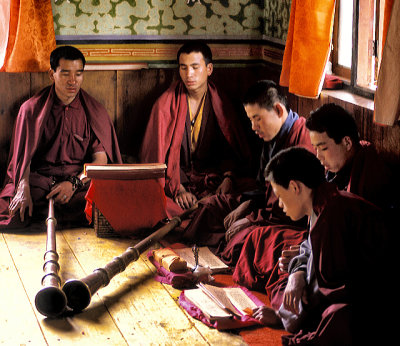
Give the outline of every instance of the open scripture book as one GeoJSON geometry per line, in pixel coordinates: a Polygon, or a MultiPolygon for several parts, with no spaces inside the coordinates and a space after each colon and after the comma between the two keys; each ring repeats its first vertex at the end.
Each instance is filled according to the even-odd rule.
{"type": "MultiPolygon", "coordinates": [[[[216,256],[212,253],[208,247],[198,247],[198,261],[200,266],[205,267],[210,267],[212,274],[228,271],[230,268],[216,256]]],[[[182,259],[186,261],[188,269],[195,269],[195,261],[193,252],[192,248],[174,248],[174,252],[182,259]]]]}
{"type": "Polygon", "coordinates": [[[239,317],[252,315],[252,310],[258,306],[246,293],[241,287],[218,287],[201,283],[197,285],[197,289],[184,290],[185,298],[200,309],[210,322],[219,321],[230,319],[235,316],[239,317]]]}

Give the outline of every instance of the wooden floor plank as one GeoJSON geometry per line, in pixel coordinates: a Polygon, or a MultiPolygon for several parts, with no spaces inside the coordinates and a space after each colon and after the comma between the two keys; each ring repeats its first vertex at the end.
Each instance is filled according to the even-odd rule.
{"type": "MultiPolygon", "coordinates": [[[[98,294],[110,312],[119,328],[129,344],[183,344],[207,344],[203,337],[193,325],[161,284],[153,279],[153,273],[140,257],[139,261],[134,262],[123,272],[115,276],[111,281],[109,285],[99,290],[98,294]]],[[[91,234],[86,234],[86,242],[92,243],[91,250],[82,244],[75,244],[83,237],[74,235],[79,234],[80,229],[74,233],[68,232],[67,239],[71,244],[80,263],[85,263],[88,273],[99,267],[103,267],[116,256],[121,255],[132,242],[127,239],[100,239],[91,234]],[[99,253],[104,260],[100,264],[93,252],[99,253]]],[[[93,308],[89,306],[87,310],[93,308]]]]}
{"type": "MultiPolygon", "coordinates": [[[[204,324],[200,321],[193,318],[182,308],[181,308],[187,317],[191,322],[194,328],[196,328],[207,342],[208,344],[213,345],[224,345],[228,344],[234,346],[245,345],[242,337],[234,333],[225,331],[219,331],[213,328],[210,328],[204,324]]],[[[173,300],[179,305],[178,299],[182,291],[178,289],[173,288],[171,285],[163,284],[164,288],[166,289],[173,300]]],[[[150,261],[147,256],[147,251],[140,256],[143,260],[149,267],[153,272],[156,272],[156,268],[154,266],[150,261]]],[[[159,247],[158,243],[149,249],[154,249],[159,247]]]]}
{"type": "MultiPolygon", "coordinates": [[[[83,311],[77,314],[69,311],[59,318],[48,318],[40,314],[35,308],[34,301],[36,294],[41,288],[42,271],[46,240],[46,232],[26,232],[22,233],[2,233],[0,244],[0,278],[3,288],[0,297],[1,309],[11,310],[15,304],[13,313],[8,315],[2,314],[0,321],[0,344],[63,345],[81,344],[118,345],[244,345],[243,339],[237,335],[226,332],[219,332],[190,317],[178,302],[179,291],[168,285],[164,285],[154,280],[155,268],[148,260],[144,252],[136,262],[131,263],[123,272],[116,275],[107,286],[102,288],[93,296],[90,305],[83,311]]],[[[115,257],[120,255],[132,244],[131,240],[122,238],[112,239],[99,239],[91,228],[57,231],[57,251],[59,255],[60,275],[63,283],[69,279],[80,279],[92,273],[94,269],[103,267],[115,257]]]]}
{"type": "MultiPolygon", "coordinates": [[[[53,319],[42,316],[36,309],[33,309],[48,344],[53,345],[61,343],[66,345],[78,342],[81,343],[89,342],[93,344],[124,345],[126,342],[103,304],[97,304],[95,296],[94,301],[96,309],[84,312],[78,316],[58,318],[53,319]]],[[[31,305],[34,306],[34,301],[36,294],[41,287],[41,279],[43,275],[42,269],[43,265],[43,256],[45,251],[46,237],[46,233],[38,233],[36,234],[5,234],[4,236],[14,260],[31,305]]],[[[65,280],[64,273],[77,273],[82,276],[82,270],[76,260],[68,245],[57,232],[57,251],[60,257],[61,277],[65,280]]],[[[17,335],[25,328],[23,323],[14,331],[17,335]]]]}
{"type": "Polygon", "coordinates": [[[0,236],[0,273],[1,277],[0,302],[0,345],[17,345],[21,344],[40,345],[46,345],[43,335],[41,331],[32,306],[22,285],[16,268],[2,233],[0,236]]]}

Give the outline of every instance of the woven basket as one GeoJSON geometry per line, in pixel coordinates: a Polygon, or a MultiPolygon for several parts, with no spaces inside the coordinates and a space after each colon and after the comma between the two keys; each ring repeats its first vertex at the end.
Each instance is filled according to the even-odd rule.
{"type": "Polygon", "coordinates": [[[114,230],[107,220],[104,216],[99,209],[98,210],[93,202],[92,210],[93,210],[94,229],[97,237],[102,238],[109,238],[120,237],[120,235],[114,231],[114,230]]]}

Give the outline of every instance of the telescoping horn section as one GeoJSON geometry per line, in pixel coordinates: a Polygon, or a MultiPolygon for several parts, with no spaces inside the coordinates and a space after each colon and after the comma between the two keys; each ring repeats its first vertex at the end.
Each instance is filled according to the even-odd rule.
{"type": "Polygon", "coordinates": [[[197,202],[193,207],[186,210],[180,215],[174,217],[166,224],[132,247],[128,247],[122,255],[116,257],[103,268],[96,269],[93,273],[80,280],[69,280],[64,284],[62,289],[67,297],[67,303],[68,307],[75,311],[81,311],[87,307],[90,304],[91,298],[100,288],[107,286],[112,278],[119,273],[123,272],[130,263],[139,259],[141,252],[148,247],[151,243],[159,240],[176,227],[181,224],[182,220],[186,218],[199,206],[197,202]]]}
{"type": "Polygon", "coordinates": [[[43,270],[45,274],[42,279],[42,284],[43,288],[36,293],[35,301],[36,309],[43,315],[49,317],[57,317],[65,311],[67,304],[67,298],[64,292],[60,289],[61,285],[61,280],[58,274],[60,267],[58,262],[59,258],[56,249],[56,237],[55,228],[57,223],[54,214],[54,201],[51,197],[49,200],[49,208],[48,217],[46,220],[47,230],[46,251],[44,255],[44,261],[43,270]]]}

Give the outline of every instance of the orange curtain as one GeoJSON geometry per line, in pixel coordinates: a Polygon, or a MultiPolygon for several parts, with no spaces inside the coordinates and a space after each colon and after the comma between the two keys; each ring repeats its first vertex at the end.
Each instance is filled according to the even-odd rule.
{"type": "MultiPolygon", "coordinates": [[[[8,33],[8,41],[5,53],[4,63],[0,71],[13,72],[33,72],[46,71],[50,68],[49,61],[49,57],[51,52],[56,46],[53,20],[51,4],[51,0],[10,0],[10,11],[8,33]]],[[[0,12],[4,9],[0,7],[0,12]]]]}
{"type": "Polygon", "coordinates": [[[325,68],[329,56],[333,26],[334,13],[335,7],[335,0],[292,0],[289,26],[283,60],[281,76],[280,77],[280,85],[289,87],[289,92],[301,96],[314,98],[318,97],[322,88],[325,68]]]}
{"type": "Polygon", "coordinates": [[[384,15],[384,23],[390,23],[387,25],[387,34],[383,36],[385,38],[381,62],[378,77],[377,89],[375,93],[374,122],[381,125],[393,126],[400,115],[400,67],[399,63],[400,49],[400,1],[386,1],[384,15]],[[388,22],[388,17],[391,20],[388,22]]]}

